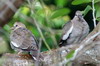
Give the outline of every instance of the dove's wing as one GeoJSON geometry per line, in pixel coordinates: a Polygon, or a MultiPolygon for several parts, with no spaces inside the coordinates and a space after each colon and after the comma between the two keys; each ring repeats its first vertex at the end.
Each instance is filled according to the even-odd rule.
{"type": "Polygon", "coordinates": [[[38,46],[37,41],[35,39],[34,35],[32,35],[32,34],[29,30],[25,29],[23,31],[25,35],[25,37],[23,41],[21,46],[20,47],[23,51],[27,51],[31,54],[29,55],[32,55],[33,59],[36,60],[37,60],[38,50],[39,49],[38,46]]]}
{"type": "Polygon", "coordinates": [[[63,31],[62,36],[60,41],[59,46],[62,46],[62,44],[65,45],[63,44],[67,42],[66,41],[71,33],[73,29],[73,25],[71,21],[69,22],[67,22],[63,27],[63,31]]]}
{"type": "Polygon", "coordinates": [[[36,41],[33,35],[29,33],[27,33],[31,35],[29,36],[27,35],[24,39],[24,41],[23,41],[21,46],[19,47],[22,48],[24,51],[26,49],[30,51],[31,50],[38,50],[37,42],[36,41]],[[23,45],[24,45],[24,46],[23,47],[23,45]]]}
{"type": "Polygon", "coordinates": [[[10,36],[11,44],[12,49],[13,47],[13,46],[18,48],[19,47],[20,47],[24,39],[23,38],[25,37],[21,29],[18,29],[14,31],[13,30],[10,36]]]}
{"type": "Polygon", "coordinates": [[[73,25],[72,22],[68,22],[64,25],[63,29],[62,40],[66,40],[69,36],[73,29],[73,25]]]}
{"type": "Polygon", "coordinates": [[[11,40],[11,42],[15,47],[26,50],[30,49],[34,49],[32,48],[37,49],[38,48],[37,43],[34,37],[30,31],[25,28],[19,28],[13,32],[11,37],[13,37],[11,40]]]}
{"type": "Polygon", "coordinates": [[[24,38],[20,47],[20,48],[30,50],[37,50],[38,48],[37,42],[34,36],[30,31],[25,28],[21,31],[24,33],[24,38]]]}

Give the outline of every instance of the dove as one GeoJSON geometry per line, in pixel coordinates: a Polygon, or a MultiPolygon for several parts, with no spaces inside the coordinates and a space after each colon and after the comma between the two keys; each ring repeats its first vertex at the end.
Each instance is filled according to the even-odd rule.
{"type": "Polygon", "coordinates": [[[13,27],[11,28],[12,30],[10,36],[10,42],[11,48],[15,50],[16,51],[18,51],[18,55],[19,54],[23,52],[27,52],[31,54],[30,55],[34,58],[32,59],[36,60],[38,48],[38,44],[34,36],[31,32],[32,31],[29,31],[23,23],[19,22],[15,22],[13,27]]]}
{"type": "Polygon", "coordinates": [[[89,25],[88,24],[83,17],[81,11],[76,11],[74,18],[65,24],[62,29],[62,34],[59,44],[60,47],[63,46],[75,44],[78,44],[88,35],[89,31],[89,25]]]}

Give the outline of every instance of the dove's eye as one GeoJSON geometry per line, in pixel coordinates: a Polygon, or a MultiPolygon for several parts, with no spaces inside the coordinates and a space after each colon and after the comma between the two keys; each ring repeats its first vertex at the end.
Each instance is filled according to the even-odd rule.
{"type": "Polygon", "coordinates": [[[18,25],[15,25],[16,28],[18,25]]]}

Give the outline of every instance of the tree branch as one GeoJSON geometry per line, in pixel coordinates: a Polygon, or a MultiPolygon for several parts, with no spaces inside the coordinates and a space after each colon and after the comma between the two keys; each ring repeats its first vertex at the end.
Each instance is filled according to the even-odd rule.
{"type": "MultiPolygon", "coordinates": [[[[99,33],[100,29],[100,21],[99,23],[93,31],[79,44],[74,44],[67,46],[55,49],[50,50],[52,51],[41,52],[41,54],[43,57],[44,58],[40,58],[38,61],[38,65],[41,66],[55,66],[59,65],[61,66],[66,65],[67,62],[72,61],[72,66],[79,66],[79,65],[81,66],[81,64],[86,65],[84,64],[88,64],[92,65],[90,64],[94,65],[93,64],[97,65],[97,63],[100,64],[99,60],[100,58],[100,50],[99,52],[100,48],[99,50],[100,42],[100,31],[99,33]],[[73,58],[69,59],[66,59],[67,54],[73,50],[75,50],[75,52],[73,58]]],[[[13,64],[17,64],[14,66],[20,66],[24,65],[27,66],[31,66],[33,63],[33,66],[37,62],[32,60],[34,59],[31,58],[31,56],[27,55],[24,54],[20,56],[17,54],[5,54],[3,57],[5,60],[3,64],[5,66],[13,66],[13,64]]]]}

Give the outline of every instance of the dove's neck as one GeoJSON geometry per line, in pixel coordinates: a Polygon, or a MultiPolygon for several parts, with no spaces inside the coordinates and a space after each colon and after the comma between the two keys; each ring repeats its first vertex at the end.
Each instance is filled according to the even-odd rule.
{"type": "Polygon", "coordinates": [[[75,20],[79,20],[78,16],[76,16],[72,19],[75,20]]]}
{"type": "Polygon", "coordinates": [[[83,17],[79,18],[80,17],[76,16],[73,18],[73,21],[77,21],[84,22],[83,17]]]}

